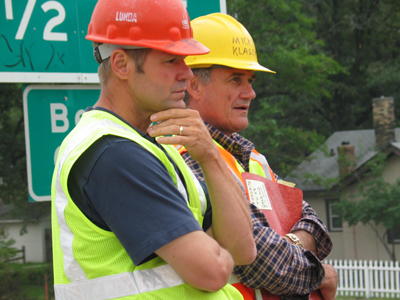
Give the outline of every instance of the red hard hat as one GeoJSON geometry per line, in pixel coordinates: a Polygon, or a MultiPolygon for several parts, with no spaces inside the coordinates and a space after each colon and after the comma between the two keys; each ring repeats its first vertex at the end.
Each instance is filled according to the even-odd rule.
{"type": "Polygon", "coordinates": [[[208,48],[193,39],[193,33],[187,11],[181,0],[126,0],[122,1],[110,0],[98,0],[93,12],[89,26],[86,39],[101,43],[125,46],[129,48],[142,47],[155,49],[181,56],[205,54],[209,52],[208,48]]]}

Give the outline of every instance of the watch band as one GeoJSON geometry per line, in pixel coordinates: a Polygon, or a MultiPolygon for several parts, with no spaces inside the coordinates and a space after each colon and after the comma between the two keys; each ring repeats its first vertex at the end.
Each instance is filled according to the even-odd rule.
{"type": "Polygon", "coordinates": [[[299,246],[302,248],[303,248],[303,246],[300,240],[296,235],[292,233],[289,233],[284,235],[286,236],[292,241],[294,245],[299,246]]]}

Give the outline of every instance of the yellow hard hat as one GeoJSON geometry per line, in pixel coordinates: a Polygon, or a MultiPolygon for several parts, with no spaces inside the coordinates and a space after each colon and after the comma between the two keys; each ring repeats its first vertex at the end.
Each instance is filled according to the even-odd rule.
{"type": "Polygon", "coordinates": [[[258,63],[256,50],[254,42],[251,36],[244,26],[231,16],[220,13],[215,13],[193,19],[191,23],[194,39],[198,41],[210,49],[210,53],[203,55],[199,55],[189,56],[185,58],[186,64],[191,68],[207,68],[213,65],[221,65],[237,69],[239,69],[277,73],[262,66],[258,63]]]}

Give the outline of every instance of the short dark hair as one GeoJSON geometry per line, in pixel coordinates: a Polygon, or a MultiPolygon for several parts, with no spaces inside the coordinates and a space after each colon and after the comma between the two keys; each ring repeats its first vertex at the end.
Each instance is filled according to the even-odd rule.
{"type": "MultiPolygon", "coordinates": [[[[141,49],[124,49],[125,52],[134,60],[136,69],[136,72],[140,73],[144,73],[143,68],[143,64],[147,55],[152,49],[148,48],[143,48],[141,49]]],[[[103,85],[107,83],[109,77],[110,71],[110,60],[111,59],[107,58],[102,61],[98,68],[98,74],[100,82],[100,85],[103,85]]],[[[102,43],[94,42],[93,43],[93,47],[97,47],[102,43]]]]}

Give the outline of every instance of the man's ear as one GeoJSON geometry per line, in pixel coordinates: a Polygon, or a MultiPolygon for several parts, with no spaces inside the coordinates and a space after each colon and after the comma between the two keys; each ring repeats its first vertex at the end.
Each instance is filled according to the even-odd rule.
{"type": "Polygon", "coordinates": [[[199,79],[195,76],[194,76],[188,81],[187,82],[187,91],[194,100],[199,100],[201,95],[202,87],[202,85],[199,79]]]}
{"type": "Polygon", "coordinates": [[[121,79],[128,79],[129,77],[129,72],[133,70],[131,70],[131,65],[133,64],[128,64],[130,56],[123,50],[121,49],[117,49],[112,52],[112,53],[110,57],[111,70],[112,68],[114,74],[121,79]]]}

